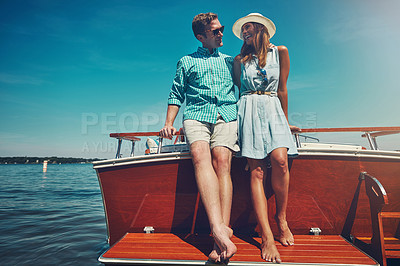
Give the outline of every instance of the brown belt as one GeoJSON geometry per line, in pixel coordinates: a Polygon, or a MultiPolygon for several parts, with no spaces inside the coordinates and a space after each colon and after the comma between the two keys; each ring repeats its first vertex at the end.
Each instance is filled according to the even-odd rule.
{"type": "Polygon", "coordinates": [[[250,91],[249,94],[253,94],[264,95],[269,95],[273,94],[271,95],[276,95],[276,92],[266,91],[250,91]]]}

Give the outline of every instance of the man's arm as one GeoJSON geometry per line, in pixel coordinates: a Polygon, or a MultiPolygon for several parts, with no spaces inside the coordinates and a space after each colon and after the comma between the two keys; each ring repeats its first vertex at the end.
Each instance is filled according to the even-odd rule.
{"type": "Polygon", "coordinates": [[[168,106],[165,124],[163,128],[160,131],[160,135],[163,137],[167,138],[172,139],[173,136],[177,131],[173,126],[174,121],[179,111],[180,106],[170,104],[168,106]]]}
{"type": "Polygon", "coordinates": [[[169,96],[168,103],[168,107],[167,111],[166,120],[164,126],[160,131],[160,136],[171,139],[177,130],[172,126],[178,113],[181,105],[185,99],[186,88],[185,90],[186,82],[186,77],[183,65],[181,60],[179,60],[177,66],[177,70],[169,96]]]}

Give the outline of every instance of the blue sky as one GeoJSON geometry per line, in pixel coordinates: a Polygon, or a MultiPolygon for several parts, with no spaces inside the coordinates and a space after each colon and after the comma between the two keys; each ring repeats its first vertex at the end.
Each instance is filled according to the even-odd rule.
{"type": "MultiPolygon", "coordinates": [[[[276,45],[288,46],[291,62],[291,69],[288,82],[290,122],[304,128],[317,127],[400,126],[399,82],[400,58],[400,20],[397,13],[400,8],[400,2],[396,0],[377,1],[371,0],[290,0],[236,1],[118,1],[2,0],[0,7],[0,156],[64,156],[112,158],[116,144],[107,134],[114,132],[158,131],[164,123],[167,99],[178,60],[184,55],[195,51],[200,43],[194,38],[191,28],[191,21],[196,14],[209,11],[217,13],[222,24],[226,26],[221,52],[235,56],[243,43],[232,34],[231,27],[238,18],[253,12],[259,12],[273,20],[278,31],[271,41],[276,45]]],[[[367,146],[367,142],[357,132],[346,140],[337,135],[326,138],[318,135],[322,141],[356,143],[367,146]]],[[[387,135],[379,140],[382,148],[400,149],[400,137],[387,135]]],[[[180,115],[175,127],[180,127],[180,115]]]]}

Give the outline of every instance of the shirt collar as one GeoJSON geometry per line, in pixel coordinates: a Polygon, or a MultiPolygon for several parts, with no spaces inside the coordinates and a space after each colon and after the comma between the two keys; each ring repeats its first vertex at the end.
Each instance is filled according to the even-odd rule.
{"type": "Polygon", "coordinates": [[[211,56],[214,55],[214,56],[219,54],[218,48],[214,48],[213,51],[213,52],[211,55],[208,48],[200,47],[198,47],[198,52],[203,55],[207,56],[211,56]]]}

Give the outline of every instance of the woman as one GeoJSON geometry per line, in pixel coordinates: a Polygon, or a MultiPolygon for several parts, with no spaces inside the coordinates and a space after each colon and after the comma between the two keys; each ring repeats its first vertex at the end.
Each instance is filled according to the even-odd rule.
{"type": "Polygon", "coordinates": [[[288,197],[289,178],[288,163],[288,155],[297,156],[297,150],[290,130],[296,131],[301,130],[294,126],[289,126],[288,121],[287,79],[289,74],[290,62],[287,48],[283,46],[276,47],[270,44],[269,39],[275,34],[275,26],[272,21],[258,13],[252,13],[234,22],[233,31],[236,36],[244,41],[240,54],[235,57],[234,70],[235,83],[240,89],[240,98],[238,102],[238,126],[239,142],[242,156],[247,158],[251,173],[251,191],[254,208],[261,231],[262,242],[261,247],[261,256],[265,261],[281,262],[280,255],[275,245],[274,238],[269,223],[267,201],[264,192],[263,180],[265,179],[267,170],[267,159],[269,156],[272,169],[271,181],[276,200],[276,213],[275,217],[279,230],[278,240],[285,246],[294,245],[294,239],[286,221],[286,212],[288,197]]]}

